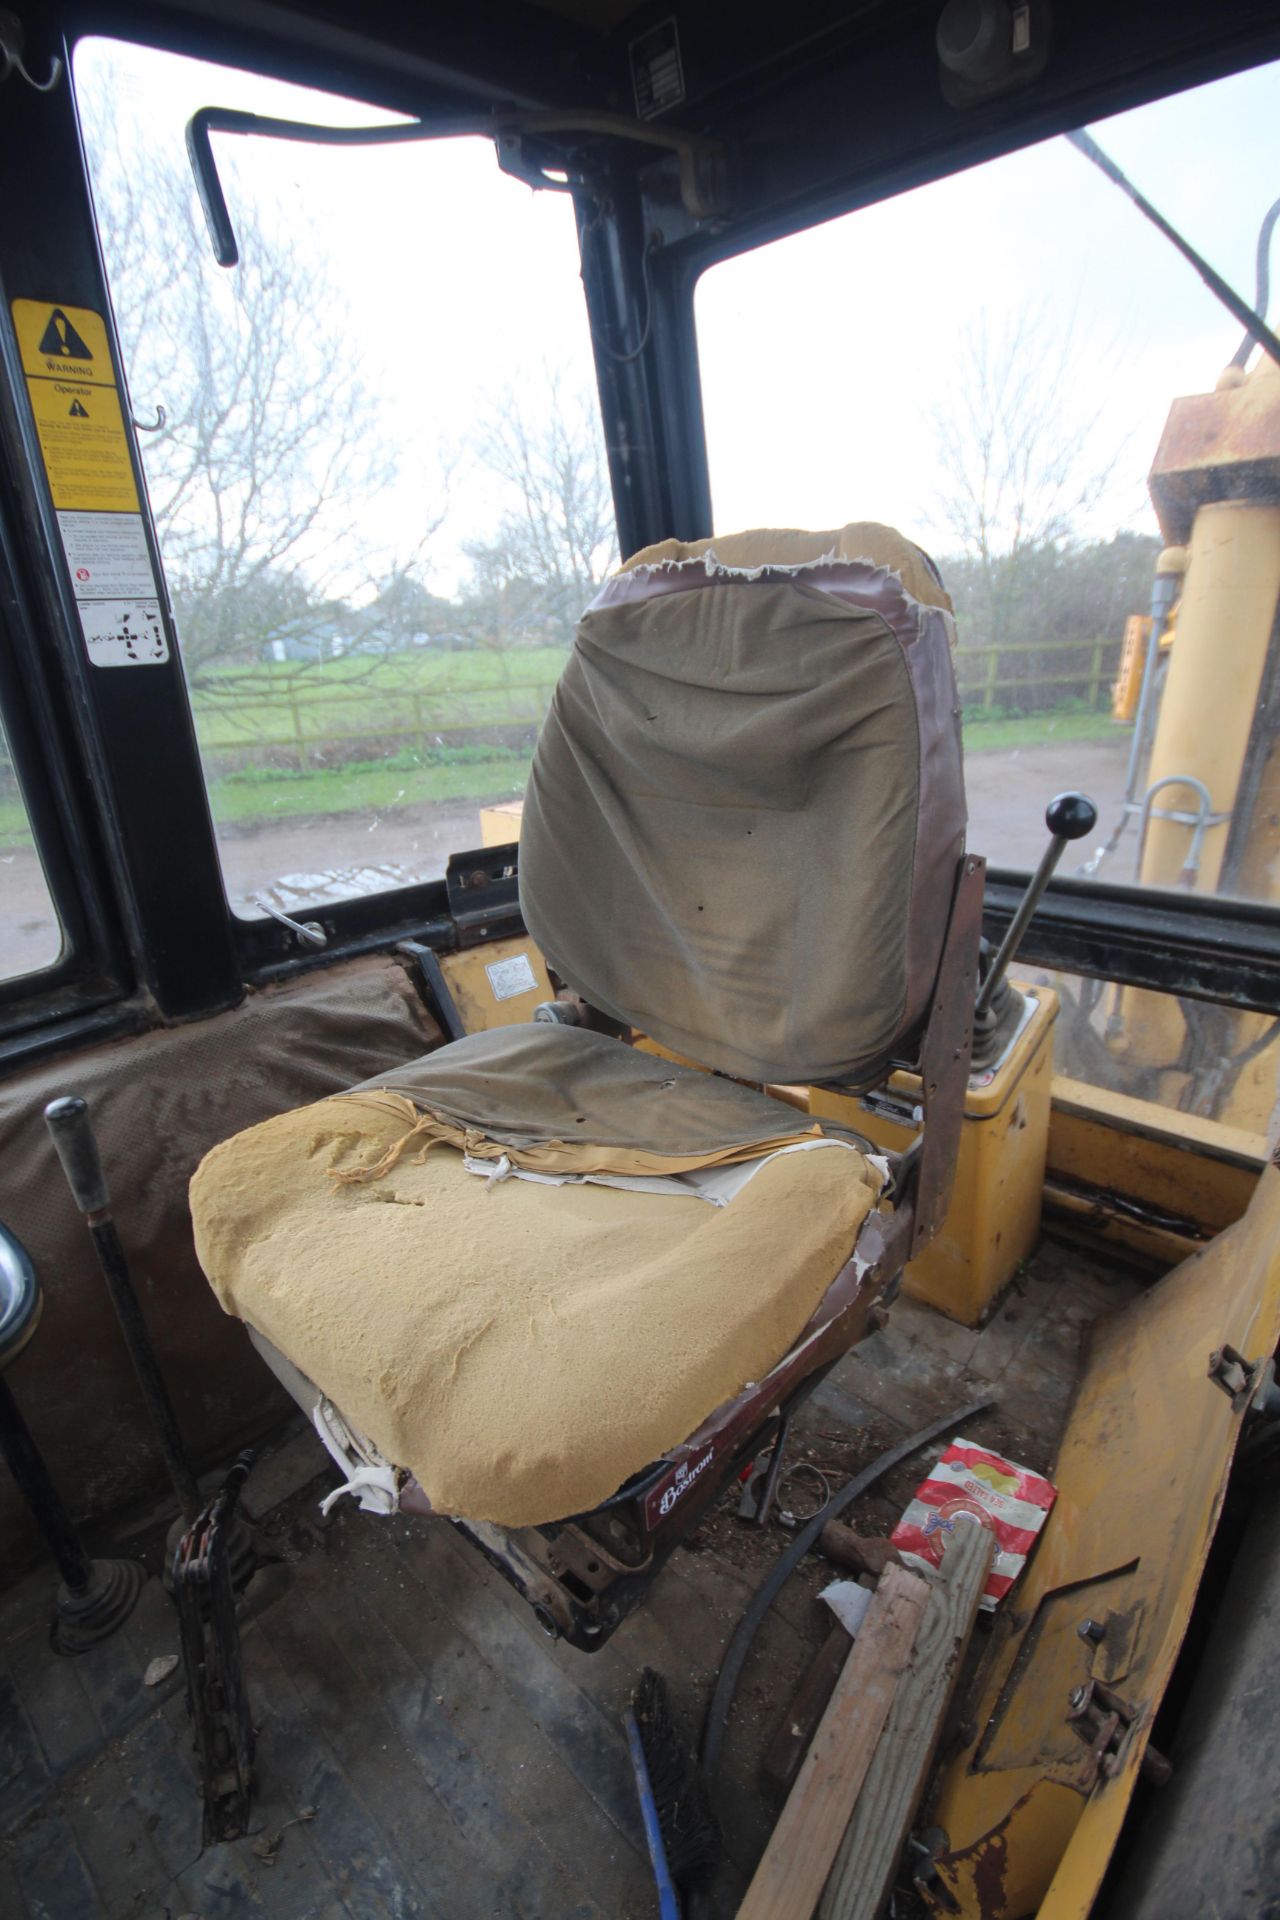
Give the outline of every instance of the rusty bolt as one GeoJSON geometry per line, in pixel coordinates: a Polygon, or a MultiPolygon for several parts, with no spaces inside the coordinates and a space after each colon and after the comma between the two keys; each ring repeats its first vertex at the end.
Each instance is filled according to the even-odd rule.
{"type": "MultiPolygon", "coordinates": [[[[1139,1772],[1142,1778],[1156,1786],[1165,1786],[1171,1778],[1174,1770],[1169,1760],[1152,1746],[1148,1745],[1139,1763],[1139,1772]]],[[[1102,1758],[1101,1767],[1107,1778],[1114,1778],[1121,1772],[1124,1764],[1123,1753],[1108,1753],[1102,1758]]]]}
{"type": "Polygon", "coordinates": [[[1106,1623],[1087,1616],[1079,1624],[1077,1628],[1077,1634],[1082,1639],[1096,1644],[1102,1641],[1106,1633],[1106,1623]]]}

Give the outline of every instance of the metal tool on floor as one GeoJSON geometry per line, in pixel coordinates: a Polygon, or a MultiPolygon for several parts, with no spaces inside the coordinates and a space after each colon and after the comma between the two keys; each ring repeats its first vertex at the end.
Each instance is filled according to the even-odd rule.
{"type": "MultiPolygon", "coordinates": [[[[168,1536],[167,1557],[182,1526],[190,1527],[203,1508],[200,1490],[187,1456],[173,1408],[131,1276],[128,1261],[111,1212],[109,1193],[87,1103],[81,1096],[65,1096],[48,1103],[43,1114],[76,1205],[83,1214],[138,1382],[149,1412],[161,1455],[178,1501],[181,1517],[168,1536]]],[[[260,1557],[253,1536],[242,1515],[237,1517],[228,1544],[235,1586],[245,1585],[260,1557]]]]}
{"type": "Polygon", "coordinates": [[[246,1832],[253,1787],[254,1731],[244,1682],[239,1631],[229,1552],[238,1501],[254,1460],[252,1451],[241,1453],[224,1484],[179,1540],[172,1562],[172,1585],[178,1608],[188,1707],[200,1770],[203,1805],[202,1839],[205,1847],[238,1838],[246,1832]]]}
{"type": "Polygon", "coordinates": [[[130,1614],[142,1589],[146,1572],[138,1562],[126,1559],[92,1559],[85,1550],[4,1377],[4,1371],[32,1338],[41,1315],[42,1297],[38,1273],[24,1246],[0,1225],[0,1450],[63,1576],[54,1601],[50,1642],[57,1653],[74,1656],[110,1636],[130,1614]]]}

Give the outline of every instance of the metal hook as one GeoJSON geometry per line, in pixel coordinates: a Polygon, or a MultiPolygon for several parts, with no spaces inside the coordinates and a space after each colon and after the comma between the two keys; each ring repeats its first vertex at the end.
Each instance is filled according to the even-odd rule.
{"type": "Polygon", "coordinates": [[[269,901],[261,893],[251,896],[253,904],[291,931],[305,944],[318,947],[326,946],[328,937],[321,923],[315,921],[302,923],[294,919],[269,901]]]}
{"type": "Polygon", "coordinates": [[[52,57],[48,78],[42,82],[35,79],[26,67],[23,57],[25,38],[22,24],[12,12],[0,9],[0,81],[6,80],[14,71],[36,91],[43,93],[51,92],[61,79],[63,68],[61,58],[52,57]]]}
{"type": "Polygon", "coordinates": [[[132,424],[137,432],[152,433],[162,430],[167,421],[167,413],[163,403],[157,402],[155,407],[156,417],[153,423],[146,423],[139,419],[136,413],[130,408],[130,416],[132,424]]]}

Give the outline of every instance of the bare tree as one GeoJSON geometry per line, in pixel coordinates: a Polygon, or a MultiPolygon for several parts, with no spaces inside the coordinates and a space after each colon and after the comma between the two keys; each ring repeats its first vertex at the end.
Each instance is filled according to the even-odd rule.
{"type": "Polygon", "coordinates": [[[291,232],[274,232],[243,191],[236,195],[240,265],[230,273],[215,266],[189,173],[179,157],[122,147],[109,106],[114,90],[102,89],[90,104],[87,133],[94,160],[95,199],[134,407],[144,422],[160,406],[165,421],[141,441],[149,495],[178,616],[185,667],[192,685],[239,700],[245,690],[233,668],[259,663],[273,642],[276,655],[313,657],[377,637],[378,590],[411,575],[443,517],[447,490],[412,555],[369,555],[354,532],[372,500],[397,482],[396,458],[362,378],[342,300],[319,264],[324,252],[291,232]]]}
{"type": "Polygon", "coordinates": [[[999,320],[985,314],[958,335],[945,376],[944,396],[929,412],[937,466],[936,515],[955,540],[946,571],[960,618],[961,643],[975,645],[1096,636],[1115,622],[1097,606],[1124,572],[1124,555],[1113,542],[1085,542],[1094,509],[1120,486],[1126,436],[1116,428],[1111,398],[1120,368],[1115,350],[1088,359],[1073,320],[1055,320],[1042,310],[1025,307],[999,320]]]}
{"type": "Polygon", "coordinates": [[[959,334],[947,376],[947,401],[932,408],[930,420],[939,466],[938,507],[942,518],[965,552],[985,563],[1070,539],[1110,486],[1122,450],[1112,429],[1103,387],[1085,363],[1072,323],[1054,329],[1044,314],[1025,307],[998,322],[985,314],[959,334]]]}
{"type": "Polygon", "coordinates": [[[579,616],[618,556],[613,503],[597,409],[589,396],[570,388],[563,374],[549,372],[540,390],[509,391],[493,408],[472,442],[475,460],[500,483],[504,505],[494,537],[465,547],[474,571],[473,593],[489,611],[498,639],[556,640],[567,644],[579,616]]]}

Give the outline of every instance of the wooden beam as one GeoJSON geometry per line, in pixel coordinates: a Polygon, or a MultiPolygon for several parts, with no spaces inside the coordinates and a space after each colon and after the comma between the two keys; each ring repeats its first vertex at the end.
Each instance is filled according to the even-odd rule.
{"type": "Polygon", "coordinates": [[[889,1567],[877,1589],[830,1702],[738,1914],[738,1920],[808,1920],[818,1902],[888,1715],[899,1680],[906,1671],[930,1591],[925,1581],[899,1567],[889,1567]]]}
{"type": "Polygon", "coordinates": [[[804,1757],[834,1691],[853,1644],[852,1637],[842,1625],[835,1623],[813,1660],[763,1756],[762,1770],[771,1782],[785,1793],[791,1789],[804,1757]]]}
{"type": "Polygon", "coordinates": [[[994,1552],[994,1535],[976,1523],[960,1526],[946,1549],[912,1653],[909,1668],[896,1690],[887,1722],[857,1800],[818,1909],[819,1920],[876,1920],[888,1896],[901,1853],[926,1784],[963,1655],[972,1630],[994,1552]]]}

